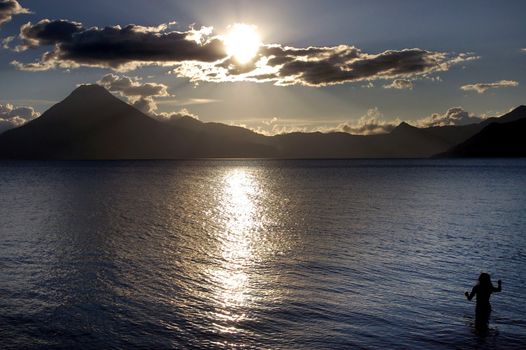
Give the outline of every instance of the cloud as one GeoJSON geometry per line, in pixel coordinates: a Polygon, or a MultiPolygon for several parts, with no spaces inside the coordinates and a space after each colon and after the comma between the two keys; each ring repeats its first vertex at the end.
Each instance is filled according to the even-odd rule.
{"type": "Polygon", "coordinates": [[[119,93],[123,96],[130,97],[140,97],[163,96],[172,96],[167,92],[168,87],[166,85],[157,83],[142,83],[136,79],[125,76],[120,76],[112,74],[107,74],[100,79],[98,83],[110,91],[119,93]]]}
{"type": "Polygon", "coordinates": [[[0,133],[12,128],[20,126],[33,119],[37,118],[40,114],[31,107],[15,107],[10,103],[4,105],[0,104],[0,133]]]}
{"type": "Polygon", "coordinates": [[[40,46],[53,45],[58,43],[71,41],[74,34],[82,32],[84,29],[81,23],[62,20],[56,20],[52,21],[48,19],[44,19],[33,25],[31,21],[21,26],[19,37],[22,41],[22,44],[16,47],[20,52],[29,48],[34,48],[40,46]]]}
{"type": "Polygon", "coordinates": [[[270,119],[257,121],[251,120],[232,122],[230,125],[240,126],[251,130],[257,133],[269,136],[296,132],[307,133],[313,132],[330,133],[338,132],[349,133],[355,135],[367,135],[386,134],[390,132],[402,122],[398,118],[393,120],[383,120],[383,116],[376,106],[368,110],[366,114],[361,117],[357,120],[334,124],[334,121],[324,123],[319,121],[296,119],[281,119],[274,117],[270,119]]]}
{"type": "Polygon", "coordinates": [[[164,122],[168,122],[183,118],[192,118],[198,120],[199,120],[199,117],[195,114],[191,112],[188,109],[184,108],[177,112],[167,113],[163,112],[152,115],[157,119],[164,122]]]}
{"type": "Polygon", "coordinates": [[[1,40],[1,44],[2,48],[6,49],[10,49],[10,43],[17,37],[13,36],[8,36],[1,40]]]}
{"type": "Polygon", "coordinates": [[[105,74],[97,83],[104,87],[109,91],[117,94],[123,97],[133,106],[139,110],[161,121],[169,121],[184,117],[190,117],[196,119],[200,118],[187,109],[183,108],[177,112],[168,112],[157,113],[157,102],[156,98],[175,97],[168,92],[168,86],[163,84],[155,83],[142,83],[139,79],[126,76],[121,76],[113,74],[105,74]]]}
{"type": "Polygon", "coordinates": [[[145,97],[147,98],[141,98],[134,100],[129,100],[128,102],[134,107],[142,112],[150,115],[154,114],[157,109],[157,105],[153,98],[149,97],[145,97]]]}
{"type": "Polygon", "coordinates": [[[403,79],[394,79],[391,84],[387,84],[383,85],[384,88],[389,89],[400,89],[398,90],[405,89],[413,89],[413,83],[411,80],[403,79]]]}
{"type": "Polygon", "coordinates": [[[38,61],[30,63],[12,62],[18,69],[31,71],[46,70],[57,68],[77,68],[82,66],[91,67],[111,68],[120,71],[131,70],[144,65],[173,65],[185,61],[212,62],[226,57],[223,41],[210,35],[212,29],[205,27],[198,30],[192,28],[183,32],[168,30],[174,23],[162,24],[156,27],[148,27],[132,24],[122,27],[118,25],[104,28],[84,28],[81,23],[70,21],[45,19],[35,24],[28,23],[22,27],[19,37],[22,41],[21,49],[52,45],[53,49],[44,53],[38,61]]]}
{"type": "Polygon", "coordinates": [[[176,98],[172,95],[174,97],[170,98],[164,98],[155,102],[159,105],[169,105],[171,106],[175,104],[179,106],[186,107],[184,106],[202,105],[221,102],[222,101],[218,99],[202,98],[176,98]]]}
{"type": "MultiPolygon", "coordinates": [[[[343,123],[333,124],[335,122],[323,123],[319,121],[305,120],[278,119],[277,117],[265,120],[247,120],[228,123],[231,125],[243,127],[264,135],[271,136],[285,133],[300,132],[306,133],[311,132],[320,132],[325,133],[342,132],[354,135],[370,135],[387,134],[391,132],[403,122],[400,118],[386,120],[377,107],[369,109],[366,114],[356,120],[348,121],[343,123]]],[[[456,126],[480,123],[486,119],[493,117],[497,117],[504,114],[500,112],[488,113],[478,116],[472,113],[467,112],[461,107],[454,107],[449,109],[444,113],[435,113],[417,120],[408,121],[408,123],[416,127],[421,128],[445,126],[456,126]]]]}
{"type": "Polygon", "coordinates": [[[325,131],[325,126],[323,122],[301,119],[282,119],[277,117],[273,117],[268,119],[255,119],[235,120],[225,121],[224,123],[228,125],[244,128],[263,135],[270,136],[300,132],[305,133],[310,132],[325,131]]]}
{"type": "Polygon", "coordinates": [[[446,71],[453,65],[479,58],[471,54],[452,55],[444,52],[436,52],[419,49],[388,50],[377,54],[368,54],[353,46],[343,45],[332,47],[318,47],[298,48],[284,47],[280,45],[265,45],[260,48],[258,56],[250,63],[243,66],[236,64],[235,60],[228,58],[219,63],[189,62],[183,62],[172,72],[181,77],[186,77],[197,83],[201,81],[214,82],[237,81],[270,82],[280,86],[299,85],[320,87],[360,81],[368,81],[380,79],[407,79],[415,77],[426,77],[435,72],[446,71]]]}
{"type": "Polygon", "coordinates": [[[241,127],[266,136],[272,136],[284,134],[297,133],[305,133],[319,131],[314,128],[306,126],[300,126],[285,124],[274,124],[270,126],[264,122],[263,121],[263,125],[250,126],[245,123],[232,122],[228,125],[234,126],[241,127]]]}
{"type": "Polygon", "coordinates": [[[27,14],[31,12],[28,9],[24,8],[15,0],[0,0],[0,26],[10,21],[14,15],[23,14],[27,14]]]}
{"type": "Polygon", "coordinates": [[[285,120],[276,117],[266,120],[261,120],[256,123],[252,121],[247,121],[244,123],[234,123],[233,125],[244,127],[249,129],[255,132],[269,136],[287,133],[298,132],[316,132],[329,133],[340,132],[349,133],[355,135],[367,135],[386,134],[390,132],[402,122],[398,118],[389,121],[381,119],[384,117],[380,112],[376,106],[368,110],[366,114],[361,117],[357,120],[330,125],[335,122],[329,123],[324,123],[319,121],[305,120],[293,120],[289,119],[285,120]]]}
{"type": "Polygon", "coordinates": [[[475,91],[480,94],[484,93],[485,92],[490,89],[502,88],[511,87],[516,87],[520,84],[516,81],[510,80],[502,80],[492,83],[481,83],[469,84],[461,86],[461,89],[465,91],[475,91]]]}
{"type": "Polygon", "coordinates": [[[128,102],[141,111],[149,114],[154,113],[157,109],[157,104],[153,97],[166,97],[173,96],[168,93],[168,88],[166,85],[157,83],[141,83],[138,79],[125,76],[120,76],[112,74],[107,74],[100,79],[97,83],[104,87],[108,90],[121,96],[126,98],[128,102]]]}
{"type": "Polygon", "coordinates": [[[522,48],[521,50],[522,52],[526,52],[526,48],[522,48]]]}
{"type": "Polygon", "coordinates": [[[224,42],[226,38],[214,34],[212,27],[203,27],[197,30],[192,28],[182,32],[169,30],[172,24],[162,24],[156,27],[147,27],[136,25],[85,28],[81,23],[70,21],[45,19],[35,24],[28,23],[21,28],[19,50],[43,46],[53,46],[38,61],[29,63],[11,62],[20,70],[47,70],[55,68],[100,67],[123,71],[131,70],[144,65],[174,66],[172,73],[180,77],[188,78],[193,82],[233,82],[237,81],[268,82],[281,86],[298,85],[320,87],[362,81],[369,82],[380,79],[399,80],[392,87],[400,86],[414,77],[430,77],[434,73],[448,70],[453,65],[479,58],[471,53],[452,54],[444,52],[429,51],[417,48],[392,50],[371,54],[349,45],[297,48],[277,44],[261,45],[257,54],[249,63],[241,64],[234,58],[227,55],[224,42]]]}
{"type": "Polygon", "coordinates": [[[264,125],[268,125],[268,126],[276,124],[279,120],[277,117],[274,117],[269,120],[265,120],[262,122],[264,125]]]}
{"type": "Polygon", "coordinates": [[[268,136],[278,135],[282,134],[299,133],[306,133],[315,130],[310,130],[305,126],[297,126],[291,125],[275,124],[277,125],[273,125],[270,131],[266,131],[262,129],[257,129],[255,132],[268,136]]]}
{"type": "Polygon", "coordinates": [[[367,113],[356,121],[351,121],[340,124],[335,128],[328,131],[334,131],[345,132],[356,135],[366,135],[385,134],[390,132],[402,122],[398,119],[386,121],[381,119],[383,116],[380,112],[377,107],[375,107],[368,110],[367,113]]]}
{"type": "Polygon", "coordinates": [[[434,127],[438,126],[461,125],[465,125],[470,124],[477,123],[481,122],[485,118],[476,116],[473,114],[469,113],[460,107],[454,107],[449,109],[443,114],[438,113],[434,113],[431,115],[418,120],[411,123],[418,127],[434,127]]]}
{"type": "MultiPolygon", "coordinates": [[[[384,116],[376,106],[368,110],[366,114],[359,118],[358,120],[341,123],[335,127],[329,127],[331,126],[308,128],[300,128],[296,131],[309,132],[317,131],[324,132],[344,132],[356,135],[370,135],[385,134],[389,133],[399,125],[403,121],[398,118],[390,120],[383,120],[384,116]]],[[[490,116],[484,116],[480,117],[473,114],[469,113],[460,107],[449,108],[444,114],[436,113],[429,116],[410,122],[414,126],[422,128],[438,126],[457,125],[466,125],[480,122],[490,116]]],[[[262,130],[262,128],[252,129],[255,131],[269,135],[277,134],[276,130],[280,129],[287,130],[287,126],[282,125],[269,130],[262,130]]],[[[272,119],[269,125],[278,125],[276,120],[272,119]]]]}

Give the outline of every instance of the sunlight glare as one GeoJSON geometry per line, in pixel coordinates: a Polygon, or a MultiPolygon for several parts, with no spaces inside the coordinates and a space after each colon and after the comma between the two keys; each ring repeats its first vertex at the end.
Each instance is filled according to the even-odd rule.
{"type": "Polygon", "coordinates": [[[257,26],[238,23],[229,26],[229,30],[224,39],[227,54],[235,59],[239,64],[245,64],[252,60],[256,56],[261,45],[261,40],[256,27],[257,26]]]}
{"type": "Polygon", "coordinates": [[[225,224],[224,236],[222,240],[221,253],[222,266],[214,268],[211,272],[218,287],[215,291],[217,300],[220,301],[222,312],[215,316],[219,319],[233,321],[245,318],[244,310],[249,301],[249,287],[250,283],[247,268],[251,265],[254,258],[253,243],[255,231],[259,226],[257,218],[257,208],[253,198],[259,191],[257,183],[252,176],[242,169],[237,169],[227,173],[224,179],[224,194],[222,199],[225,224]]]}

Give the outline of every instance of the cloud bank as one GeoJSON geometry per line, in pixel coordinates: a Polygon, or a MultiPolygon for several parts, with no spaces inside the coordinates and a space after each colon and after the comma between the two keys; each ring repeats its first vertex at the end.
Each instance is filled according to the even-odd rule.
{"type": "Polygon", "coordinates": [[[31,120],[37,118],[40,114],[35,111],[32,107],[16,107],[9,103],[4,105],[0,104],[0,133],[12,128],[20,126],[31,120]]]}
{"type": "Polygon", "coordinates": [[[384,117],[377,107],[369,109],[366,114],[362,116],[357,120],[348,121],[334,126],[321,124],[319,121],[315,122],[311,120],[285,120],[275,117],[269,120],[262,121],[250,127],[245,124],[236,123],[232,125],[244,127],[261,134],[269,136],[295,132],[318,132],[327,133],[340,132],[349,133],[355,135],[369,135],[386,134],[390,132],[400,124],[401,120],[397,118],[389,121],[383,119],[384,117]]]}
{"type": "Polygon", "coordinates": [[[215,35],[211,27],[203,27],[197,30],[192,28],[182,32],[171,30],[172,24],[162,24],[156,27],[146,27],[133,24],[122,27],[117,25],[103,28],[86,28],[79,22],[44,19],[34,24],[28,23],[23,26],[18,37],[22,43],[16,47],[19,51],[39,47],[52,46],[38,61],[27,63],[12,61],[13,65],[22,70],[46,70],[57,68],[99,67],[122,71],[129,71],[145,65],[174,66],[172,73],[196,83],[203,82],[234,82],[238,81],[269,82],[280,86],[299,85],[316,87],[383,79],[394,80],[387,88],[412,88],[411,79],[415,77],[427,77],[436,72],[447,71],[451,66],[479,58],[470,53],[454,54],[413,48],[398,50],[389,50],[372,54],[350,45],[297,48],[276,44],[260,46],[257,54],[249,63],[241,64],[225,52],[225,37],[215,35]]]}
{"type": "Polygon", "coordinates": [[[192,29],[182,32],[168,30],[173,24],[162,24],[156,27],[148,27],[132,24],[122,27],[118,25],[104,28],[85,28],[81,23],[69,21],[44,19],[35,24],[29,22],[22,27],[19,37],[22,41],[21,50],[42,46],[53,46],[52,50],[45,53],[38,61],[30,63],[12,62],[19,69],[32,71],[47,70],[55,68],[77,68],[82,66],[91,67],[110,68],[120,71],[131,70],[144,65],[173,65],[186,61],[212,62],[225,57],[224,47],[222,41],[215,37],[210,37],[211,29],[204,27],[199,30],[192,29]]]}
{"type": "Polygon", "coordinates": [[[24,8],[15,0],[0,0],[0,28],[4,24],[10,21],[14,15],[31,13],[28,9],[24,8]]]}
{"type": "Polygon", "coordinates": [[[502,80],[492,83],[481,83],[469,84],[461,86],[461,89],[465,91],[475,91],[480,94],[485,93],[487,90],[492,89],[512,87],[516,87],[520,84],[516,81],[510,80],[502,80]]]}
{"type": "Polygon", "coordinates": [[[330,47],[314,47],[302,48],[284,47],[280,45],[263,45],[252,62],[243,66],[236,64],[235,60],[228,58],[219,62],[208,63],[198,62],[183,62],[172,72],[178,76],[188,78],[194,82],[233,82],[238,81],[271,82],[279,86],[299,85],[316,87],[336,85],[360,81],[367,81],[383,79],[407,79],[417,77],[427,77],[433,73],[447,70],[453,65],[479,58],[471,54],[464,54],[454,55],[442,52],[436,52],[424,50],[418,48],[398,50],[389,50],[376,54],[366,53],[353,46],[345,45],[330,47]]]}
{"type": "MultiPolygon", "coordinates": [[[[343,132],[355,135],[370,135],[387,134],[394,130],[403,121],[399,118],[386,120],[384,116],[376,106],[368,110],[367,113],[356,120],[352,120],[333,126],[328,125],[320,126],[318,121],[317,126],[309,126],[309,121],[305,120],[291,123],[287,123],[287,121],[276,118],[266,121],[255,127],[248,127],[245,125],[236,124],[240,126],[248,128],[256,132],[270,136],[283,133],[294,132],[321,132],[325,133],[338,132],[343,132]]],[[[453,107],[442,113],[434,113],[430,115],[416,120],[408,121],[408,123],[416,127],[421,128],[449,126],[458,126],[479,123],[492,116],[486,115],[480,116],[467,112],[461,107],[453,107]]]]}

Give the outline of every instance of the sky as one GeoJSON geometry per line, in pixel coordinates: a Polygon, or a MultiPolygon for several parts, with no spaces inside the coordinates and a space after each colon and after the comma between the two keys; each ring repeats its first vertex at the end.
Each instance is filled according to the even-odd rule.
{"type": "Polygon", "coordinates": [[[203,120],[245,126],[261,133],[270,134],[294,131],[342,131],[360,134],[388,132],[403,120],[418,126],[466,124],[504,113],[526,102],[526,27],[524,20],[526,1],[416,1],[290,0],[286,1],[212,0],[89,1],[41,0],[0,0],[0,130],[23,124],[65,97],[79,84],[98,83],[151,116],[162,120],[185,115],[203,120]]]}

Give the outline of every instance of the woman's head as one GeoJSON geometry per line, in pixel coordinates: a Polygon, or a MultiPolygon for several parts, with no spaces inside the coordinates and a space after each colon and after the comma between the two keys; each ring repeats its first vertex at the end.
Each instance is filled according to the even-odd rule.
{"type": "Polygon", "coordinates": [[[492,285],[490,275],[487,273],[481,273],[478,279],[480,285],[483,286],[490,286],[492,285]]]}

